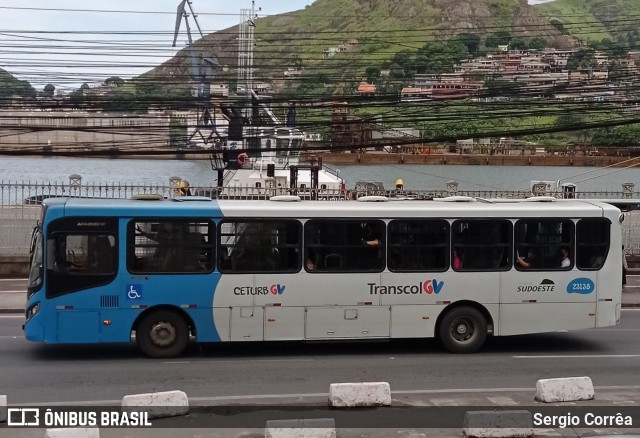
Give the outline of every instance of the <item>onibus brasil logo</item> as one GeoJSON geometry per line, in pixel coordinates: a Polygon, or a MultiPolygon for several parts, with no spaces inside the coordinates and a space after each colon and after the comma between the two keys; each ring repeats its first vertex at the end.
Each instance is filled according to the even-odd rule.
{"type": "Polygon", "coordinates": [[[378,285],[375,283],[368,283],[369,289],[371,295],[411,295],[426,294],[430,295],[434,294],[436,295],[440,293],[444,286],[444,281],[439,281],[435,279],[430,280],[411,285],[378,285]]]}
{"type": "Polygon", "coordinates": [[[286,288],[285,284],[273,284],[269,286],[254,286],[234,287],[234,294],[239,296],[254,295],[266,295],[270,294],[277,295],[283,295],[286,288]]]}

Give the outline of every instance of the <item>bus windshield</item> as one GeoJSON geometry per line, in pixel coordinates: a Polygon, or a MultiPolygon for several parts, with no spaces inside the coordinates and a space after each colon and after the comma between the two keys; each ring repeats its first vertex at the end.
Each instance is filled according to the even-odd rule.
{"type": "Polygon", "coordinates": [[[42,284],[43,268],[43,244],[42,231],[40,227],[36,227],[34,230],[34,234],[32,248],[32,258],[28,281],[28,295],[30,296],[38,290],[42,284]]]}

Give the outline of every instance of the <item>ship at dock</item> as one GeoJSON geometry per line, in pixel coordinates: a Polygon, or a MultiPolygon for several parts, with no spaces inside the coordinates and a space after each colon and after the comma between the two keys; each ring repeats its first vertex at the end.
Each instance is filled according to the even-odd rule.
{"type": "Polygon", "coordinates": [[[181,25],[184,20],[188,41],[187,47],[191,62],[191,73],[194,86],[193,93],[198,102],[197,119],[188,129],[189,133],[186,143],[209,151],[211,166],[217,181],[213,190],[200,190],[198,194],[213,197],[262,197],[270,195],[294,194],[312,198],[331,198],[345,190],[344,181],[337,172],[323,165],[322,159],[312,155],[303,161],[300,154],[304,148],[305,134],[296,125],[296,114],[295,101],[289,104],[285,123],[279,119],[254,89],[253,62],[255,3],[251,2],[253,8],[241,10],[238,40],[238,83],[236,94],[231,96],[229,90],[221,96],[212,96],[212,84],[215,71],[222,67],[218,59],[205,57],[196,52],[191,34],[190,19],[194,20],[201,35],[200,27],[190,1],[182,0],[178,7],[174,38],[174,47],[179,34],[181,25]]]}

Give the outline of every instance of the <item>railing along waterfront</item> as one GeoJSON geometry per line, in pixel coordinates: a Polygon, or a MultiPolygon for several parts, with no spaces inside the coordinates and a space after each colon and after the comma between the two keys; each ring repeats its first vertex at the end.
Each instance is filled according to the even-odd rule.
{"type": "MultiPolygon", "coordinates": [[[[70,178],[69,182],[0,181],[0,255],[27,255],[32,230],[41,214],[40,204],[47,197],[73,197],[119,199],[129,198],[138,194],[159,194],[166,198],[174,198],[188,194],[209,197],[213,199],[269,199],[274,196],[283,195],[296,195],[305,200],[320,200],[347,201],[370,195],[420,200],[425,200],[456,196],[462,196],[481,199],[522,199],[531,197],[532,193],[528,190],[491,191],[447,190],[360,190],[300,189],[244,187],[185,187],[179,184],[179,179],[171,179],[168,184],[146,183],[85,183],[76,178],[70,178]]],[[[628,202],[629,211],[625,213],[625,221],[623,225],[623,240],[627,254],[640,255],[640,209],[640,193],[624,191],[580,192],[558,192],[545,192],[543,195],[562,198],[614,200],[628,202]]]]}

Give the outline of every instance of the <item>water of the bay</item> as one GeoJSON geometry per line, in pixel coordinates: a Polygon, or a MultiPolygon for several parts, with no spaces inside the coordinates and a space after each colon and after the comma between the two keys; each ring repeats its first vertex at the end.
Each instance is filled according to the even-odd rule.
{"type": "MultiPolygon", "coordinates": [[[[640,168],[618,168],[534,166],[414,165],[392,165],[370,165],[328,166],[337,169],[345,180],[348,188],[354,188],[356,181],[381,181],[387,189],[394,188],[396,180],[400,178],[404,180],[405,188],[411,190],[444,190],[448,181],[453,180],[458,181],[460,190],[527,190],[533,180],[569,182],[576,183],[579,191],[621,191],[623,183],[636,183],[640,176],[640,168]]],[[[192,186],[211,186],[215,184],[215,175],[208,161],[132,159],[59,158],[49,157],[0,157],[0,182],[68,182],[70,174],[81,175],[83,183],[90,184],[117,182],[131,184],[141,183],[150,184],[168,184],[170,178],[175,176],[188,180],[192,186]]]]}

